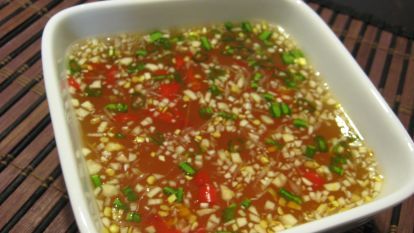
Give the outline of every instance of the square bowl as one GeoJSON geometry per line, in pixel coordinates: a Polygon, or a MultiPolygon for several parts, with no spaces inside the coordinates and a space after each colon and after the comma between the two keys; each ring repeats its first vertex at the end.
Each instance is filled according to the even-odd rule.
{"type": "Polygon", "coordinates": [[[374,201],[355,208],[314,221],[290,228],[285,232],[318,232],[342,227],[361,221],[367,217],[385,208],[395,205],[414,193],[414,183],[411,179],[414,175],[414,144],[404,128],[368,78],[342,44],[316,13],[300,0],[226,0],[140,0],[138,1],[113,1],[92,3],[69,8],[55,15],[48,23],[44,31],[42,41],[42,56],[47,95],[61,164],[67,189],[78,226],[81,232],[102,232],[102,226],[99,214],[81,150],[78,124],[70,106],[70,95],[66,84],[64,59],[68,47],[75,41],[93,36],[114,34],[122,32],[143,32],[159,28],[182,27],[230,21],[261,19],[280,25],[291,35],[305,53],[314,67],[318,70],[348,114],[369,146],[374,150],[385,180],[382,192],[374,201]]]}

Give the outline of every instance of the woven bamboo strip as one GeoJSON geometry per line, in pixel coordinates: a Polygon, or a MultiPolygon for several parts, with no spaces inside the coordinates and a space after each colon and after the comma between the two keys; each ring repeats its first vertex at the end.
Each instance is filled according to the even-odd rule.
{"type": "Polygon", "coordinates": [[[72,211],[72,209],[69,203],[60,211],[60,212],[49,225],[44,232],[45,233],[61,233],[66,232],[67,228],[73,223],[74,219],[72,211]]]}
{"type": "Polygon", "coordinates": [[[16,127],[14,131],[7,136],[4,140],[0,142],[0,155],[2,156],[9,153],[12,149],[14,147],[29,133],[31,129],[35,128],[38,122],[48,114],[48,109],[47,104],[48,103],[44,102],[18,126],[16,127]]]}
{"type": "MultiPolygon", "coordinates": [[[[373,60],[372,65],[370,69],[369,76],[376,87],[377,85],[378,87],[380,80],[382,74],[385,63],[385,61],[388,53],[383,50],[376,50],[375,53],[373,60]]],[[[382,30],[381,35],[379,42],[379,46],[380,45],[384,47],[387,47],[391,44],[392,34],[388,32],[382,30]]]]}
{"type": "MultiPolygon", "coordinates": [[[[397,54],[394,54],[391,63],[383,91],[383,96],[390,106],[394,106],[395,101],[396,103],[397,94],[397,90],[400,80],[402,82],[401,77],[403,70],[403,64],[405,59],[397,54]]],[[[407,38],[399,37],[396,39],[396,43],[395,50],[400,51],[403,53],[406,51],[407,42],[407,38]]]]}
{"type": "Polygon", "coordinates": [[[0,206],[0,213],[2,213],[2,217],[0,219],[0,229],[9,222],[9,221],[12,217],[19,209],[30,197],[41,184],[41,182],[34,178],[29,176],[16,190],[13,194],[13,197],[9,198],[1,205],[0,206]]]}
{"type": "Polygon", "coordinates": [[[41,222],[43,218],[47,217],[47,213],[53,208],[54,204],[55,204],[63,194],[52,188],[48,188],[46,192],[42,195],[30,209],[12,229],[12,231],[17,232],[33,232],[37,225],[41,222]]]}

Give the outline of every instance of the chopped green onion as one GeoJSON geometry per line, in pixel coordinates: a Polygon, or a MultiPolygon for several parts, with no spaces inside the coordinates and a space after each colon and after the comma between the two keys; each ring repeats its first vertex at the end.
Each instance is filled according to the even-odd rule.
{"type": "Polygon", "coordinates": [[[252,202],[250,199],[246,199],[241,202],[241,206],[245,208],[246,210],[249,206],[250,208],[250,206],[252,202]]]}
{"type": "Polygon", "coordinates": [[[125,135],[121,133],[116,133],[115,135],[115,139],[116,138],[120,139],[125,138],[125,135]]]}
{"type": "Polygon", "coordinates": [[[307,145],[305,151],[305,155],[310,158],[313,158],[317,151],[317,148],[315,146],[311,145],[307,145]]]}
{"type": "Polygon", "coordinates": [[[338,155],[334,156],[331,160],[331,164],[335,164],[333,165],[340,164],[346,164],[347,160],[344,156],[338,155]]]}
{"type": "Polygon", "coordinates": [[[127,72],[131,74],[136,73],[144,69],[145,67],[145,65],[143,64],[138,64],[136,65],[132,65],[128,66],[127,71],[127,72]]]}
{"type": "Polygon", "coordinates": [[[343,168],[340,167],[335,165],[330,165],[329,167],[332,172],[335,173],[339,175],[343,175],[344,171],[343,168]]]}
{"type": "Polygon", "coordinates": [[[119,209],[127,209],[127,205],[124,203],[117,197],[117,199],[116,197],[113,203],[113,207],[119,209]]]}
{"type": "Polygon", "coordinates": [[[204,108],[200,108],[199,113],[202,118],[210,118],[213,114],[214,113],[212,108],[210,107],[202,107],[204,108]]]}
{"type": "Polygon", "coordinates": [[[137,55],[135,56],[145,56],[149,53],[145,50],[137,50],[135,54],[137,55]]]}
{"type": "Polygon", "coordinates": [[[68,69],[70,74],[73,75],[79,73],[81,70],[81,68],[77,61],[76,61],[72,59],[70,59],[68,63],[68,69]]]}
{"type": "Polygon", "coordinates": [[[291,114],[291,110],[289,106],[285,103],[282,102],[281,105],[281,109],[283,114],[285,115],[289,115],[291,114]]]}
{"type": "Polygon", "coordinates": [[[290,201],[292,201],[298,204],[302,204],[302,200],[301,197],[298,196],[290,192],[283,188],[280,188],[279,190],[279,194],[284,198],[290,201]]]}
{"type": "Polygon", "coordinates": [[[303,81],[305,80],[305,78],[302,74],[298,73],[294,73],[296,74],[291,74],[292,77],[294,81],[300,81],[298,82],[303,81]]]}
{"type": "Polygon", "coordinates": [[[133,222],[137,223],[141,222],[141,215],[135,212],[129,212],[126,217],[126,221],[131,222],[133,222]]]}
{"type": "Polygon", "coordinates": [[[280,143],[279,143],[275,140],[271,138],[266,138],[264,142],[265,142],[266,145],[280,146],[280,143]]]}
{"type": "Polygon", "coordinates": [[[234,50],[235,51],[233,47],[232,49],[232,47],[227,45],[224,50],[223,54],[226,55],[230,55],[234,54],[234,50]]]}
{"type": "Polygon", "coordinates": [[[234,26],[232,22],[226,22],[224,25],[227,30],[230,31],[231,31],[234,26]]]}
{"type": "Polygon", "coordinates": [[[223,112],[219,112],[218,115],[219,116],[223,118],[223,119],[230,120],[237,120],[238,116],[235,114],[227,112],[221,111],[223,112]]]}
{"type": "Polygon", "coordinates": [[[316,136],[315,139],[316,146],[318,150],[319,151],[323,152],[327,152],[328,150],[328,148],[326,140],[321,136],[316,136]]]}
{"type": "Polygon", "coordinates": [[[164,194],[169,195],[167,196],[172,195],[176,193],[176,189],[175,189],[171,187],[164,187],[163,190],[164,194]]]}
{"type": "Polygon", "coordinates": [[[92,88],[86,87],[85,90],[86,96],[89,97],[98,97],[102,95],[102,89],[100,88],[92,88]]]}
{"type": "Polygon", "coordinates": [[[268,93],[264,93],[263,96],[263,98],[267,101],[271,102],[274,101],[274,96],[272,94],[268,93]]]}
{"type": "Polygon", "coordinates": [[[128,201],[136,201],[138,198],[136,194],[132,189],[132,188],[128,186],[126,187],[123,189],[122,188],[122,193],[127,197],[128,201]]]}
{"type": "Polygon", "coordinates": [[[151,78],[155,81],[159,81],[169,79],[173,79],[175,78],[174,75],[156,75],[158,76],[154,76],[151,78]]]}
{"type": "Polygon", "coordinates": [[[164,194],[169,195],[167,196],[174,195],[176,196],[176,202],[182,202],[183,200],[184,195],[184,191],[183,188],[173,189],[175,188],[169,187],[164,187],[163,190],[164,194]]]}
{"type": "Polygon", "coordinates": [[[93,184],[94,184],[95,187],[99,187],[102,186],[102,182],[100,176],[97,174],[93,175],[91,175],[91,179],[93,184]]]}
{"type": "Polygon", "coordinates": [[[267,41],[270,37],[272,34],[272,32],[270,31],[266,31],[262,32],[259,36],[259,40],[260,39],[263,41],[267,41]]]}
{"type": "Polygon", "coordinates": [[[159,46],[160,45],[165,49],[170,49],[172,44],[171,40],[170,40],[167,38],[161,38],[156,42],[159,46]]]}
{"type": "Polygon", "coordinates": [[[127,112],[128,110],[128,105],[123,103],[110,103],[112,104],[108,104],[105,106],[105,110],[106,109],[110,111],[117,112],[127,112]]]}
{"type": "Polygon", "coordinates": [[[308,127],[308,123],[303,119],[298,118],[293,120],[293,125],[298,128],[306,128],[308,127]]]}
{"type": "Polygon", "coordinates": [[[283,53],[282,53],[281,57],[284,64],[293,64],[295,59],[295,57],[293,57],[289,52],[285,52],[283,53]]]}
{"type": "Polygon", "coordinates": [[[225,223],[226,222],[227,222],[235,218],[236,213],[237,205],[233,203],[232,205],[231,203],[231,205],[224,209],[222,217],[225,223]]]}
{"type": "Polygon", "coordinates": [[[209,87],[209,91],[211,92],[213,96],[216,96],[221,94],[221,90],[219,89],[217,85],[214,84],[209,87]]]}
{"type": "Polygon", "coordinates": [[[302,51],[298,49],[293,49],[295,50],[292,50],[289,52],[291,55],[292,56],[295,58],[299,58],[304,57],[304,55],[302,51]]]}
{"type": "Polygon", "coordinates": [[[160,132],[156,132],[150,135],[149,136],[150,141],[155,144],[160,146],[164,143],[165,139],[164,135],[160,132]]]}
{"type": "Polygon", "coordinates": [[[295,88],[297,85],[296,81],[294,79],[286,77],[284,81],[285,81],[285,85],[289,88],[295,88]]]}
{"type": "Polygon", "coordinates": [[[253,67],[254,67],[258,66],[258,62],[257,61],[253,59],[249,59],[248,62],[248,66],[253,67]]]}
{"type": "Polygon", "coordinates": [[[163,34],[161,32],[157,31],[156,31],[150,34],[150,42],[154,42],[158,41],[162,38],[163,34]]]}
{"type": "Polygon", "coordinates": [[[249,33],[250,31],[251,33],[253,29],[251,24],[248,22],[242,22],[241,25],[241,27],[243,31],[249,33]]]}
{"type": "Polygon", "coordinates": [[[264,76],[260,73],[255,73],[254,77],[253,78],[254,81],[258,81],[262,79],[263,77],[264,76]]]}
{"type": "Polygon", "coordinates": [[[189,163],[185,162],[181,162],[179,165],[179,167],[186,175],[193,176],[196,174],[196,171],[189,163]]]}
{"type": "Polygon", "coordinates": [[[255,73],[252,79],[251,87],[254,89],[258,88],[259,83],[260,79],[264,78],[262,77],[264,76],[260,73],[255,73]]]}
{"type": "Polygon", "coordinates": [[[200,38],[201,44],[202,47],[207,50],[211,50],[212,48],[212,46],[207,38],[203,36],[203,37],[200,38]]]}
{"type": "Polygon", "coordinates": [[[272,104],[271,102],[270,108],[270,110],[269,108],[272,117],[277,118],[281,117],[282,115],[281,104],[277,102],[273,102],[272,104]]]}
{"type": "Polygon", "coordinates": [[[179,203],[183,202],[184,192],[183,187],[182,189],[181,187],[177,189],[175,194],[176,196],[176,202],[180,202],[179,203]]]}

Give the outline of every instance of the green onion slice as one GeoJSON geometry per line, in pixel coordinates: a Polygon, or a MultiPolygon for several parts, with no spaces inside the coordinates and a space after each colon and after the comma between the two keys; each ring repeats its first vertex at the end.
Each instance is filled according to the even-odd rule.
{"type": "Polygon", "coordinates": [[[138,199],[137,194],[133,191],[131,187],[128,186],[126,187],[123,189],[122,188],[122,193],[127,197],[128,201],[136,201],[138,199]]]}
{"type": "Polygon", "coordinates": [[[316,136],[314,141],[315,141],[317,149],[322,152],[327,152],[328,150],[328,146],[326,140],[321,136],[316,136]]]}
{"type": "Polygon", "coordinates": [[[270,108],[270,110],[269,108],[272,117],[276,118],[280,118],[282,115],[281,104],[277,102],[273,102],[272,104],[271,102],[270,108]]]}
{"type": "Polygon", "coordinates": [[[313,158],[315,155],[317,151],[317,148],[316,147],[312,145],[308,145],[307,147],[306,145],[305,154],[306,156],[310,158],[313,158]]]}
{"type": "Polygon", "coordinates": [[[105,106],[105,110],[106,109],[110,111],[117,112],[127,112],[128,110],[128,105],[124,103],[110,103],[105,106]]]}
{"type": "Polygon", "coordinates": [[[207,38],[203,36],[203,37],[200,38],[201,46],[206,50],[211,50],[212,48],[212,46],[207,38]]]}
{"type": "Polygon", "coordinates": [[[162,38],[163,34],[159,31],[156,31],[150,34],[150,42],[154,42],[158,41],[162,38]]]}
{"type": "Polygon", "coordinates": [[[196,174],[196,171],[189,163],[185,162],[181,162],[179,165],[179,167],[186,175],[193,176],[196,174]]]}
{"type": "Polygon", "coordinates": [[[253,31],[253,29],[252,25],[248,22],[242,22],[241,25],[241,27],[243,31],[248,33],[253,31]]]}
{"type": "Polygon", "coordinates": [[[249,199],[246,199],[241,202],[241,206],[247,209],[252,203],[253,202],[249,199]]]}
{"type": "Polygon", "coordinates": [[[212,108],[210,107],[202,107],[204,108],[200,108],[199,113],[202,118],[206,118],[206,119],[210,118],[213,114],[214,113],[212,108]]]}
{"type": "Polygon", "coordinates": [[[91,179],[93,184],[94,184],[95,187],[99,187],[102,186],[102,182],[100,176],[97,174],[93,175],[91,175],[91,179]]]}
{"type": "Polygon", "coordinates": [[[306,120],[298,118],[297,118],[293,120],[293,125],[298,128],[307,128],[308,126],[308,124],[306,120]]]}
{"type": "Polygon", "coordinates": [[[237,205],[235,204],[231,204],[231,205],[224,209],[222,216],[222,217],[225,223],[226,222],[227,222],[235,218],[237,207],[237,205]]]}
{"type": "Polygon", "coordinates": [[[127,209],[127,205],[124,203],[117,197],[113,202],[113,207],[119,209],[127,209]]]}
{"type": "Polygon", "coordinates": [[[141,215],[135,212],[129,212],[126,217],[126,221],[131,222],[133,222],[137,223],[141,222],[141,215]]]}
{"type": "Polygon", "coordinates": [[[283,188],[280,188],[279,190],[279,194],[284,198],[290,201],[292,201],[298,204],[302,204],[302,200],[301,197],[298,196],[290,192],[283,188]]]}
{"type": "Polygon", "coordinates": [[[259,40],[260,39],[263,41],[267,41],[270,37],[272,34],[272,32],[270,31],[266,31],[262,32],[259,36],[259,40]]]}

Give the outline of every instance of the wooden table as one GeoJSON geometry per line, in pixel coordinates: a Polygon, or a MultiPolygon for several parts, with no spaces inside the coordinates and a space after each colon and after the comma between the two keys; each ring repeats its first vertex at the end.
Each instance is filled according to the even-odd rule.
{"type": "MultiPolygon", "coordinates": [[[[45,93],[41,64],[40,42],[43,29],[49,18],[57,12],[72,5],[84,3],[86,1],[70,0],[22,0],[0,1],[0,232],[78,232],[69,202],[60,167],[45,93]]],[[[352,54],[371,79],[407,129],[410,135],[414,136],[414,49],[413,38],[401,31],[384,28],[382,22],[373,21],[367,16],[355,15],[349,12],[312,2],[308,4],[326,21],[352,54]]],[[[390,232],[413,233],[414,225],[414,196],[395,207],[387,209],[373,217],[371,221],[349,232],[390,232]]]]}

